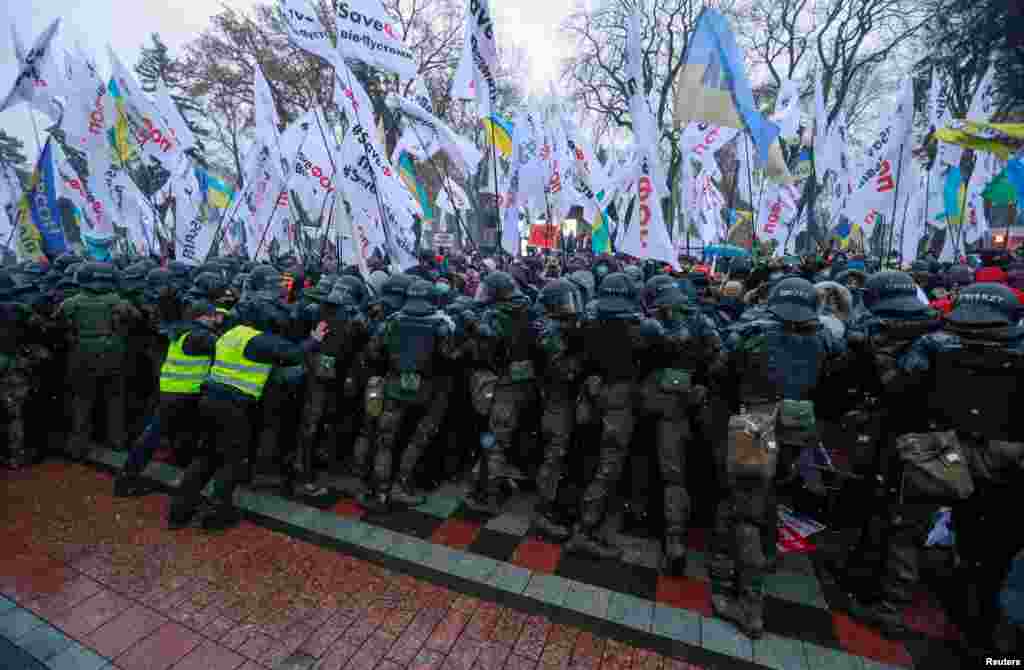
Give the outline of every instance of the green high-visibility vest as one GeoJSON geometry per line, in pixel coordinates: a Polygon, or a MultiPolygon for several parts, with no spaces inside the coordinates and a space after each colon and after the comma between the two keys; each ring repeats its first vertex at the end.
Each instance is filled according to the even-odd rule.
{"type": "Polygon", "coordinates": [[[256,398],[260,398],[272,369],[271,365],[256,363],[247,359],[244,354],[246,346],[250,340],[262,333],[248,326],[235,326],[216,342],[215,359],[209,377],[212,381],[229,386],[256,398]]]}
{"type": "Polygon", "coordinates": [[[191,334],[187,332],[170,344],[166,359],[161,369],[160,376],[160,392],[186,394],[199,394],[201,384],[205,381],[211,370],[212,360],[208,355],[191,356],[186,354],[183,349],[184,340],[191,334]]]}

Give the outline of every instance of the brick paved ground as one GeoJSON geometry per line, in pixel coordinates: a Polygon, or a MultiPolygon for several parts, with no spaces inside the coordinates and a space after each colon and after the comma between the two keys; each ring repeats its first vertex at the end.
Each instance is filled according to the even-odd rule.
{"type": "Polygon", "coordinates": [[[110,497],[111,477],[78,465],[48,464],[26,473],[4,475],[0,504],[0,522],[6,530],[0,561],[0,667],[147,670],[367,669],[394,670],[576,669],[581,670],[692,670],[696,666],[490,602],[480,600],[246,523],[231,532],[211,536],[192,529],[172,533],[163,529],[168,497],[160,495],[127,502],[110,497]]]}
{"type": "MultiPolygon", "coordinates": [[[[112,477],[90,467],[57,462],[24,472],[0,474],[0,523],[6,530],[0,556],[0,668],[104,670],[336,669],[433,670],[690,670],[771,667],[783,670],[870,670],[911,663],[906,651],[844,618],[824,632],[793,631],[792,636],[769,635],[754,644],[726,624],[687,606],[694,594],[659,593],[658,604],[616,594],[584,584],[542,572],[522,546],[485,581],[509,592],[473,589],[473,576],[490,560],[411,540],[387,551],[401,557],[425,548],[460,565],[442,567],[459,577],[434,580],[441,572],[416,573],[428,581],[403,571],[414,561],[375,560],[385,554],[353,552],[300,540],[304,529],[339,523],[337,513],[325,514],[255,494],[243,494],[243,504],[286,520],[272,525],[282,533],[248,522],[224,534],[207,534],[195,529],[165,531],[168,497],[156,494],[139,500],[119,500],[110,496],[112,477]],[[815,636],[839,640],[860,656],[806,640],[815,636]],[[534,572],[511,566],[528,559],[534,572]]],[[[467,543],[466,530],[451,519],[432,531],[433,540],[453,548],[467,543]]],[[[372,534],[359,540],[363,547],[396,540],[372,534]]],[[[945,667],[934,654],[919,667],[945,667]]]]}

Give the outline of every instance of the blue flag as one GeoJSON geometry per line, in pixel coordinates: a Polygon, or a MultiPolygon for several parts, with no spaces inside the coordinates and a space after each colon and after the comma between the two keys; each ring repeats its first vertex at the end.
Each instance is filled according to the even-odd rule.
{"type": "Polygon", "coordinates": [[[687,53],[686,61],[680,71],[677,80],[674,120],[679,125],[695,122],[703,122],[731,128],[744,128],[749,132],[756,147],[759,164],[767,165],[770,146],[780,133],[779,126],[763,117],[757,110],[749,81],[744,70],[743,59],[727,21],[723,15],[712,9],[705,9],[701,14],[687,53]]]}
{"type": "Polygon", "coordinates": [[[43,260],[44,256],[55,257],[67,252],[67,244],[62,224],[61,211],[58,203],[59,185],[54,167],[51,140],[48,139],[39,158],[19,207],[20,213],[19,256],[24,259],[43,260]]]}

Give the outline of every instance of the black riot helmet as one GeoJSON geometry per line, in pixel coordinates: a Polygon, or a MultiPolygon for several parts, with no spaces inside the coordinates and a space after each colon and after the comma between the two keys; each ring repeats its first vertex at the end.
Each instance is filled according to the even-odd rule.
{"type": "Polygon", "coordinates": [[[179,291],[183,291],[187,289],[192,275],[192,267],[181,261],[171,261],[167,267],[170,272],[172,285],[179,291]]]}
{"type": "Polygon", "coordinates": [[[624,273],[612,273],[606,277],[601,282],[597,292],[597,309],[599,313],[608,315],[634,313],[638,311],[638,297],[635,283],[624,273]]]}
{"type": "Polygon", "coordinates": [[[554,319],[570,319],[579,317],[583,311],[583,305],[581,297],[574,283],[564,278],[548,282],[539,293],[538,302],[542,305],[547,316],[554,319]]]}
{"type": "Polygon", "coordinates": [[[217,273],[204,271],[198,274],[193,281],[193,285],[188,291],[186,295],[192,299],[204,299],[216,303],[223,295],[227,288],[226,282],[221,274],[217,273]]]}
{"type": "Polygon", "coordinates": [[[654,307],[654,301],[660,287],[666,285],[674,285],[678,282],[669,275],[656,275],[647,280],[642,295],[643,302],[646,307],[650,308],[654,307]]]}
{"type": "Polygon", "coordinates": [[[145,289],[148,274],[151,268],[149,264],[144,261],[138,261],[128,266],[121,272],[120,283],[122,290],[130,292],[141,291],[145,289]]]}
{"type": "Polygon", "coordinates": [[[349,291],[359,307],[362,308],[367,305],[369,298],[369,291],[364,281],[359,277],[351,275],[344,275],[336,280],[335,285],[342,287],[349,291]]]}
{"type": "Polygon", "coordinates": [[[117,270],[113,264],[107,263],[91,262],[83,265],[78,271],[76,277],[78,283],[81,287],[94,292],[109,292],[117,290],[118,282],[117,270]]]}
{"type": "Polygon", "coordinates": [[[490,304],[507,301],[520,294],[519,288],[512,276],[505,272],[490,272],[480,283],[477,291],[476,300],[482,304],[490,304]]]}
{"type": "Polygon", "coordinates": [[[596,290],[596,283],[592,272],[585,269],[576,270],[569,274],[567,278],[579,289],[584,305],[594,298],[596,290]]]}
{"type": "Polygon", "coordinates": [[[427,316],[432,314],[437,311],[436,295],[433,283],[429,281],[421,279],[415,279],[406,290],[406,299],[401,311],[403,314],[407,314],[415,316],[427,316]]]}
{"type": "Polygon", "coordinates": [[[794,323],[804,323],[816,320],[818,315],[817,305],[818,301],[814,285],[808,281],[801,278],[791,277],[778,282],[769,295],[767,303],[767,310],[784,321],[794,323]]]}
{"type": "Polygon", "coordinates": [[[9,271],[5,269],[0,269],[0,302],[14,299],[18,292],[19,286],[9,271]]]}
{"type": "Polygon", "coordinates": [[[401,273],[389,277],[383,284],[381,288],[381,301],[387,309],[393,312],[401,309],[405,303],[407,290],[413,279],[411,275],[401,273]]]}

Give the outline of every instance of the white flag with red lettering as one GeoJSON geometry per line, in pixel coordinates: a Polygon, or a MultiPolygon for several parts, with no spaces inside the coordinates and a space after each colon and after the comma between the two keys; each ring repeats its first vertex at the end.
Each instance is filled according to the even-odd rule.
{"type": "Polygon", "coordinates": [[[648,100],[643,91],[640,20],[638,14],[634,12],[630,17],[627,45],[627,75],[629,87],[632,92],[630,107],[636,147],[640,160],[640,173],[635,185],[636,205],[631,223],[618,247],[622,252],[640,258],[658,260],[669,264],[679,271],[679,262],[664,221],[661,199],[667,194],[658,154],[658,131],[648,100]]]}

